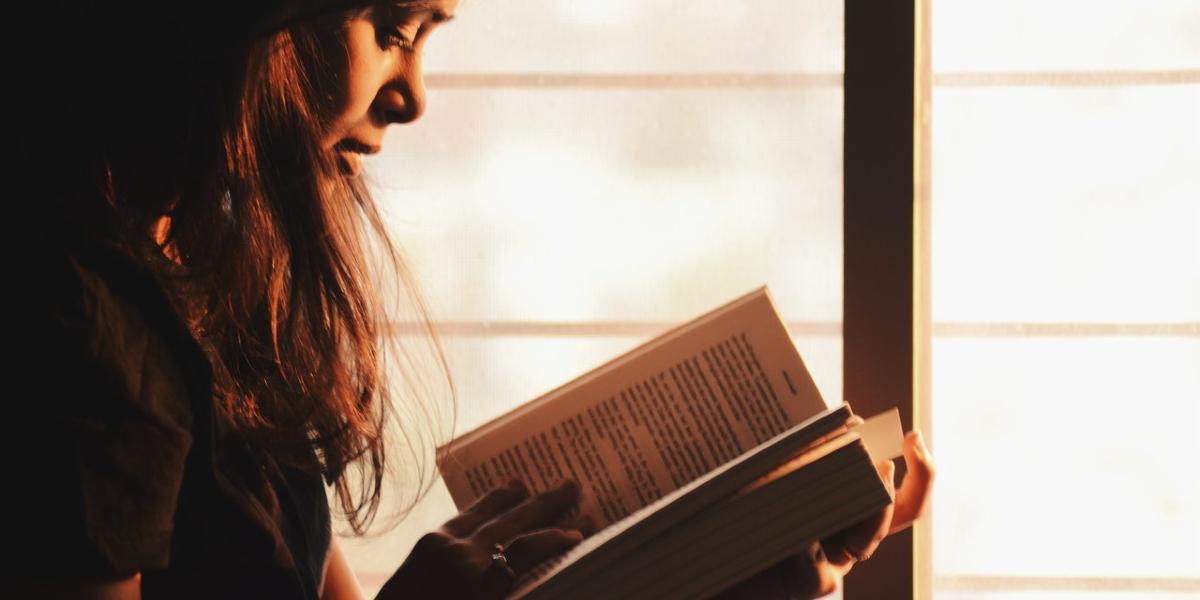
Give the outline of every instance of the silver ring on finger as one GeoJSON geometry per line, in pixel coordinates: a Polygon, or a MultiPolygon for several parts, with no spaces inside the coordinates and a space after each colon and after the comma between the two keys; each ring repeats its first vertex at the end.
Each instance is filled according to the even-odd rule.
{"type": "Polygon", "coordinates": [[[505,548],[503,544],[497,543],[493,547],[494,551],[491,557],[493,567],[502,571],[509,579],[510,583],[515,582],[517,578],[517,574],[510,565],[508,558],[505,553],[505,548]]]}

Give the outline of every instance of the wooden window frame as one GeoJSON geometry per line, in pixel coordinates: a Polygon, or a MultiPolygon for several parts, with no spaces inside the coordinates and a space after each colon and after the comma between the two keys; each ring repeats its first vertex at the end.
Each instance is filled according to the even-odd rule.
{"type": "MultiPolygon", "coordinates": [[[[845,2],[844,137],[843,191],[844,211],[843,382],[845,399],[860,414],[870,415],[898,405],[905,429],[918,427],[932,438],[927,411],[918,410],[929,391],[929,243],[922,233],[928,231],[928,109],[929,87],[928,0],[855,0],[845,2]]],[[[844,600],[930,598],[931,590],[930,514],[918,526],[891,537],[870,560],[856,567],[844,584],[844,600]]]]}

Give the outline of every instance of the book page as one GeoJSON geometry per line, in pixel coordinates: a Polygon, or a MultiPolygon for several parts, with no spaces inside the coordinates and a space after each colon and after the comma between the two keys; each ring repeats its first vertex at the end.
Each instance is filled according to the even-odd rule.
{"type": "Polygon", "coordinates": [[[856,425],[839,428],[820,440],[802,453],[775,467],[738,493],[744,494],[750,493],[813,462],[829,452],[855,439],[860,440],[873,462],[895,459],[902,456],[903,437],[898,408],[892,408],[868,418],[856,425]]]}
{"type": "Polygon", "coordinates": [[[590,516],[599,528],[615,522],[826,408],[765,288],[760,289],[674,329],[462,438],[444,449],[440,467],[452,497],[460,509],[510,478],[521,478],[535,494],[568,477],[581,482],[581,512],[590,516]]]}
{"type": "Polygon", "coordinates": [[[864,422],[850,429],[861,436],[866,447],[874,461],[888,460],[897,458],[903,455],[902,447],[904,438],[900,416],[897,408],[892,408],[866,419],[864,422]]]}

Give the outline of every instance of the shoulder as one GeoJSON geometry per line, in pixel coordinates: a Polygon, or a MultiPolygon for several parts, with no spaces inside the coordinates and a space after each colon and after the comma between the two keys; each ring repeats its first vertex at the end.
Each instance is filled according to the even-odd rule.
{"type": "Polygon", "coordinates": [[[191,444],[194,409],[204,390],[194,385],[189,372],[198,369],[179,352],[182,323],[175,317],[153,277],[121,257],[78,253],[61,247],[30,260],[22,298],[29,304],[19,311],[23,350],[16,359],[15,372],[30,392],[19,405],[22,427],[5,441],[26,459],[17,462],[15,475],[39,492],[19,501],[21,513],[29,517],[17,525],[15,536],[24,548],[22,569],[32,576],[48,568],[50,573],[115,577],[166,564],[177,500],[191,444]]]}
{"type": "Polygon", "coordinates": [[[38,259],[37,281],[30,296],[32,304],[25,321],[29,342],[28,371],[37,374],[54,367],[61,375],[46,380],[61,398],[95,403],[109,400],[138,404],[142,410],[155,412],[184,428],[190,425],[189,403],[179,401],[195,394],[185,392],[202,384],[206,377],[207,361],[151,272],[111,248],[57,248],[38,259]],[[91,390],[68,389],[82,384],[92,386],[91,390]]]}
{"type": "Polygon", "coordinates": [[[27,404],[38,416],[63,419],[137,417],[156,422],[161,429],[183,434],[190,429],[195,402],[208,400],[208,361],[181,319],[177,315],[152,273],[113,249],[57,247],[29,261],[35,269],[27,280],[26,308],[18,311],[22,352],[17,359],[16,371],[39,387],[39,400],[27,404]]]}

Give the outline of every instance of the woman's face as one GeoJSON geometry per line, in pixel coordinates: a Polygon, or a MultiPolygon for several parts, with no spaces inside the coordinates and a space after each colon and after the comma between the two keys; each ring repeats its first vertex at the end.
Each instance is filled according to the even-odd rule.
{"type": "Polygon", "coordinates": [[[330,57],[335,73],[329,84],[327,113],[322,120],[327,124],[321,146],[336,153],[339,164],[344,174],[357,175],[361,170],[362,156],[380,151],[386,127],[392,123],[408,123],[418,118],[424,110],[425,96],[421,60],[424,42],[435,28],[452,17],[459,0],[418,0],[380,4],[356,13],[341,32],[346,49],[345,57],[330,57]]]}

